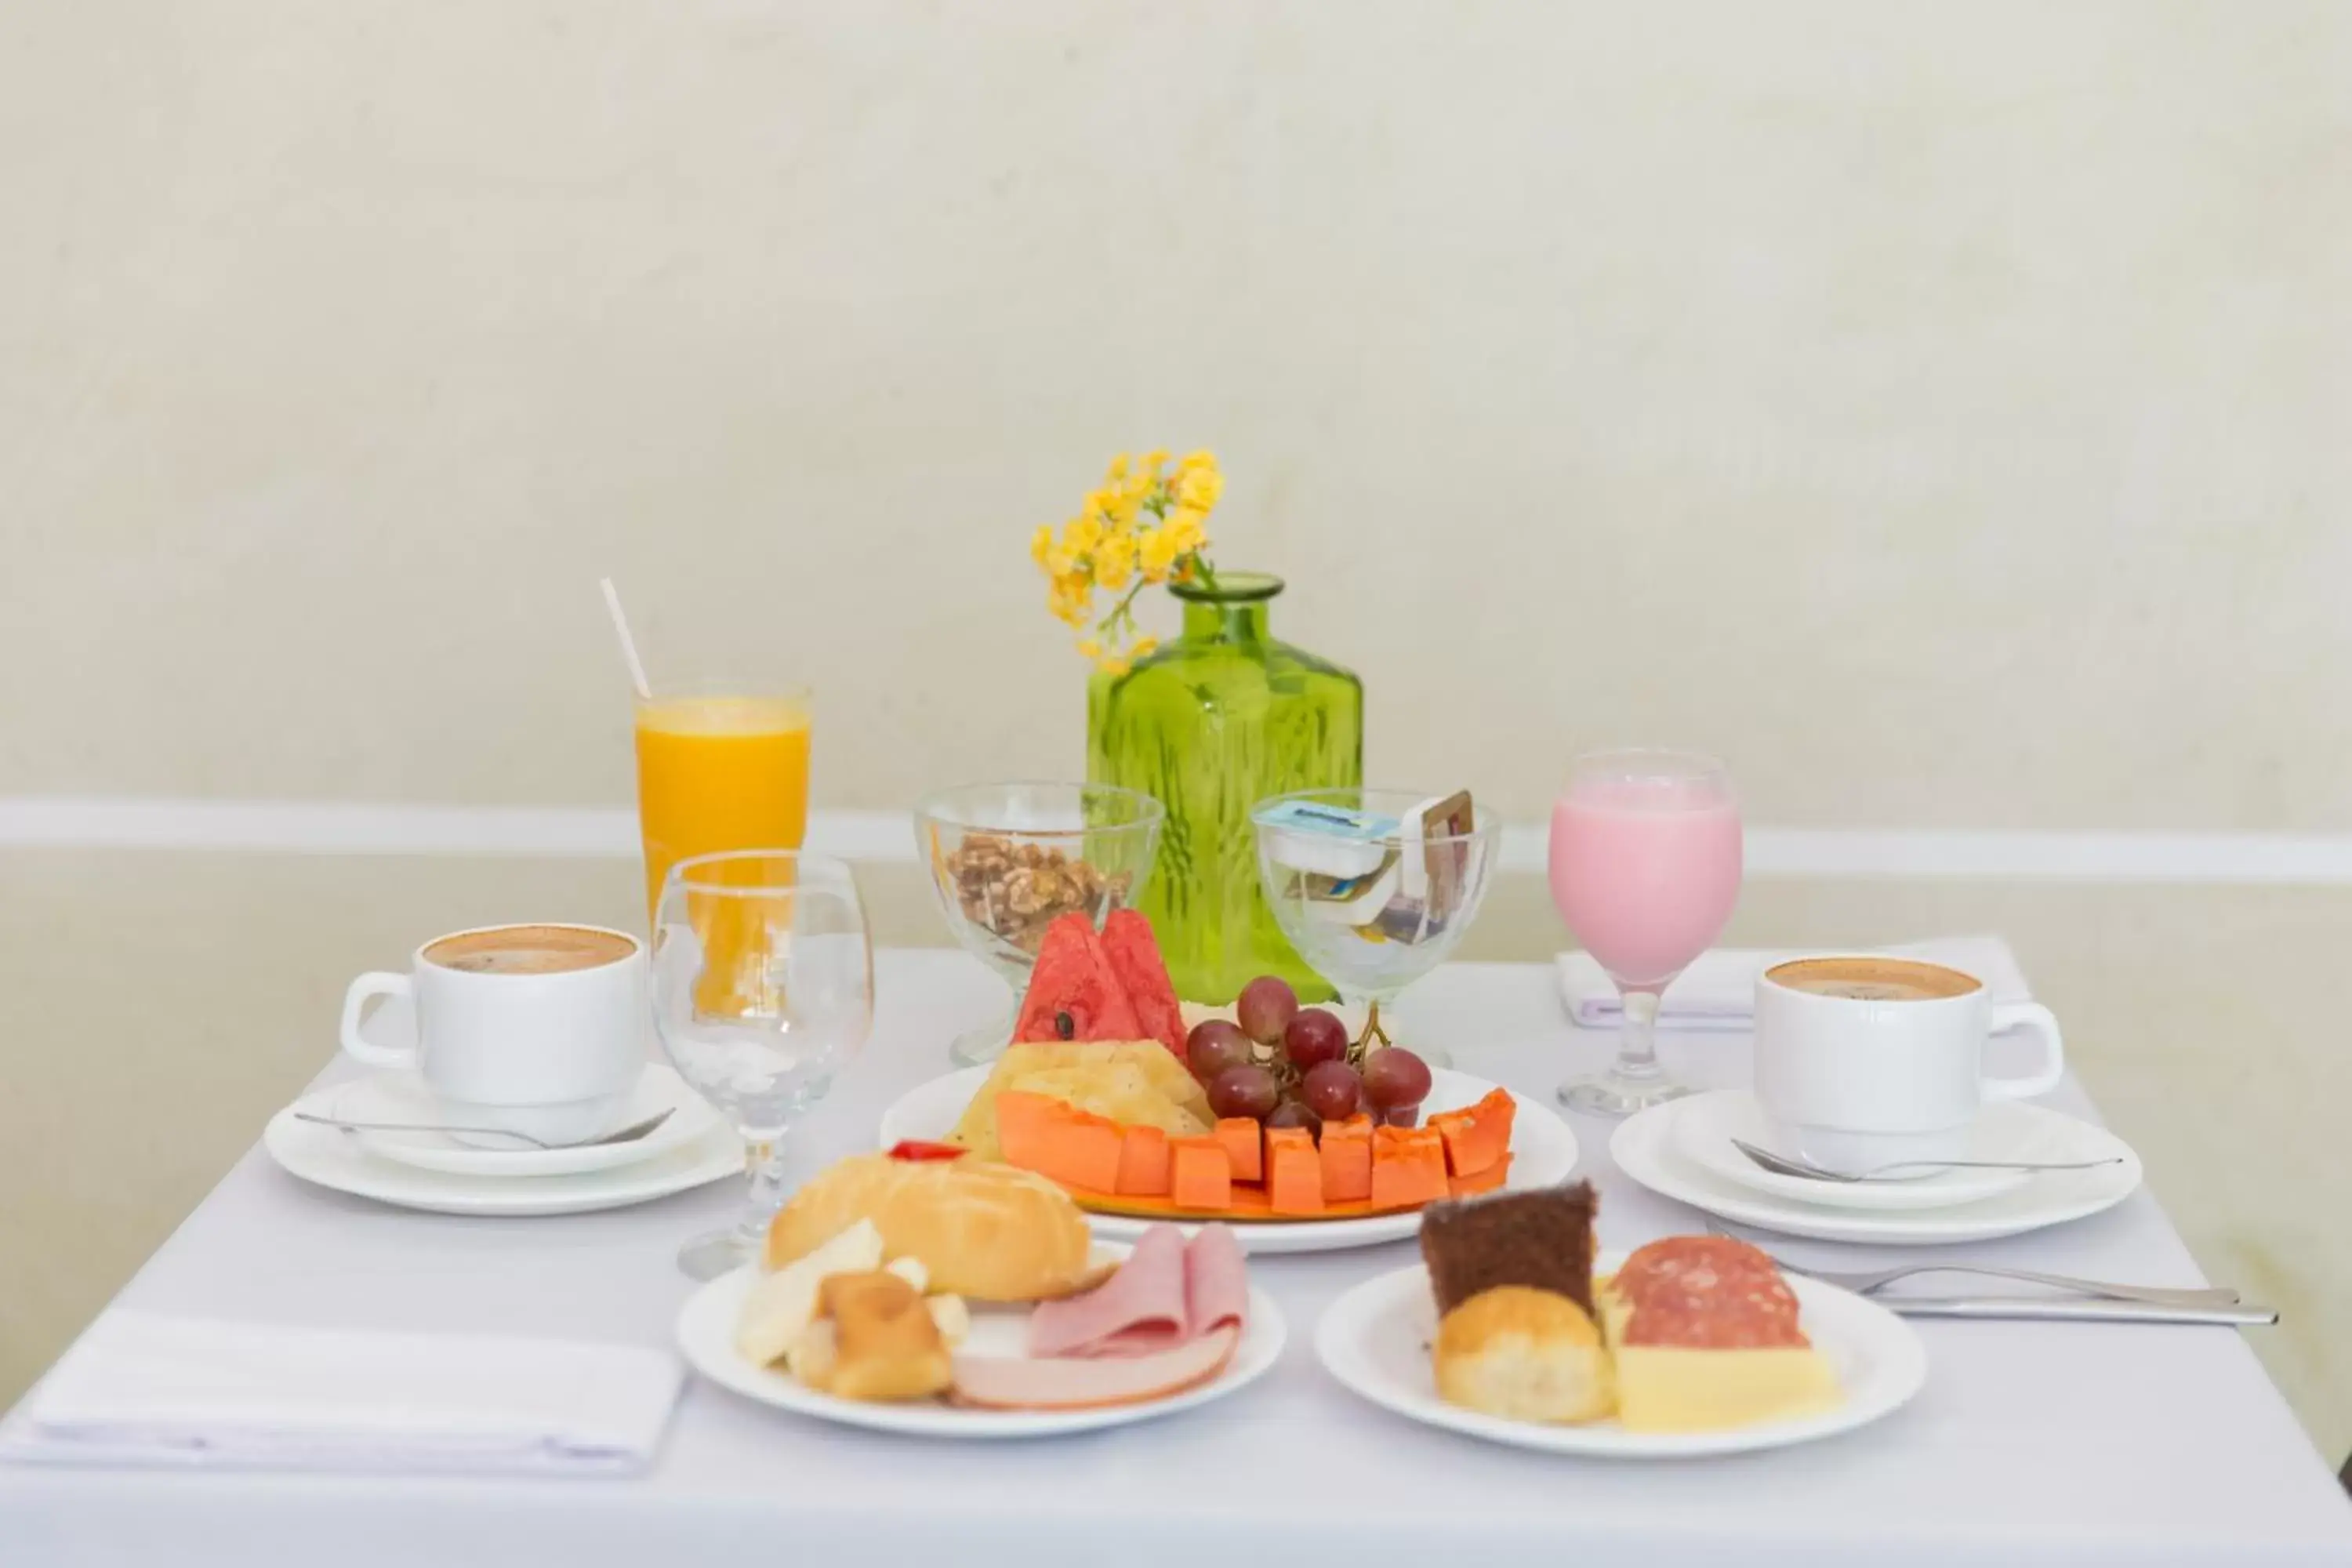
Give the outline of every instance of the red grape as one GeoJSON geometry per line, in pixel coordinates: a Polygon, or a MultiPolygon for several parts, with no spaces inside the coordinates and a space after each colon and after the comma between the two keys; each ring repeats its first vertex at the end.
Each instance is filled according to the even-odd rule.
{"type": "Polygon", "coordinates": [[[1301,1128],[1319,1135],[1322,1119],[1310,1108],[1298,1100],[1286,1100],[1279,1104],[1275,1110],[1264,1119],[1264,1125],[1269,1129],[1301,1128]]]}
{"type": "Polygon", "coordinates": [[[1307,1070],[1301,1081],[1300,1095],[1307,1106],[1326,1121],[1343,1120],[1355,1114],[1360,1107],[1362,1084],[1355,1070],[1342,1061],[1324,1061],[1307,1070]]]}
{"type": "Polygon", "coordinates": [[[1253,1064],[1225,1068],[1208,1087],[1208,1097],[1213,1113],[1221,1118],[1264,1119],[1276,1110],[1279,1099],[1279,1086],[1269,1070],[1253,1064]]]}
{"type": "Polygon", "coordinates": [[[1429,1094],[1433,1079],[1428,1066],[1412,1052],[1396,1047],[1373,1050],[1365,1060],[1362,1074],[1366,1098],[1373,1108],[1417,1106],[1429,1094]]]}
{"type": "Polygon", "coordinates": [[[1402,1128],[1411,1128],[1418,1125],[1423,1108],[1417,1103],[1406,1106],[1389,1108],[1378,1113],[1381,1124],[1402,1128]]]}
{"type": "Polygon", "coordinates": [[[1280,1041],[1288,1024],[1299,1009],[1294,989],[1279,977],[1267,975],[1252,980],[1240,993],[1235,1010],[1240,1028],[1248,1037],[1268,1047],[1280,1041]]]}
{"type": "Polygon", "coordinates": [[[1252,1050],[1249,1040],[1235,1025],[1218,1019],[1209,1019],[1196,1026],[1187,1037],[1187,1062],[1194,1077],[1203,1084],[1210,1083],[1228,1068],[1252,1063],[1252,1050]]]}
{"type": "Polygon", "coordinates": [[[1282,1036],[1283,1046],[1291,1062],[1303,1072],[1325,1062],[1340,1060],[1345,1057],[1349,1044],[1347,1030],[1336,1016],[1321,1008],[1310,1008],[1297,1012],[1282,1036]]]}

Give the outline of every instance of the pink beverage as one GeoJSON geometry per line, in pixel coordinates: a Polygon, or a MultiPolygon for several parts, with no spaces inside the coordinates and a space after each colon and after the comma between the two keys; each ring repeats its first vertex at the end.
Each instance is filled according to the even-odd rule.
{"type": "Polygon", "coordinates": [[[1556,906],[1577,940],[1623,989],[1656,990],[1675,977],[1718,938],[1733,910],[1742,878],[1742,831],[1736,803],[1719,777],[1619,776],[1602,773],[1576,779],[1554,805],[1549,843],[1549,880],[1556,906]]]}

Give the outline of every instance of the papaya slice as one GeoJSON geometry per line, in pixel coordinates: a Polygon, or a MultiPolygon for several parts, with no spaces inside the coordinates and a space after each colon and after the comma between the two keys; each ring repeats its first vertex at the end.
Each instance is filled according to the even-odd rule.
{"type": "Polygon", "coordinates": [[[999,1094],[997,1107],[1000,1140],[1008,1163],[1034,1170],[1066,1185],[1115,1194],[1121,1165],[1121,1129],[1117,1122],[1071,1107],[1067,1102],[1018,1091],[999,1094]]]}
{"type": "Polygon", "coordinates": [[[1169,1143],[1171,1164],[1170,1195],[1173,1203],[1189,1209],[1220,1213],[1230,1206],[1232,1196],[1232,1166],[1222,1142],[1213,1136],[1172,1139],[1169,1143]]]}
{"type": "Polygon", "coordinates": [[[1212,1132],[1226,1150],[1234,1182],[1253,1184],[1263,1181],[1262,1124],[1253,1118],[1221,1118],[1215,1123],[1212,1132]]]}
{"type": "Polygon", "coordinates": [[[1264,1134],[1264,1158],[1268,1205],[1276,1215],[1314,1215],[1322,1212],[1324,1201],[1319,1155],[1311,1132],[1300,1128],[1267,1128],[1264,1134]]]}
{"type": "Polygon", "coordinates": [[[1372,1195],[1372,1126],[1369,1117],[1360,1113],[1338,1122],[1327,1122],[1322,1129],[1319,1148],[1322,1193],[1327,1204],[1367,1201],[1372,1195]]]}
{"type": "Polygon", "coordinates": [[[1442,1136],[1450,1176],[1459,1178],[1478,1175],[1507,1157],[1517,1104],[1507,1089],[1497,1088],[1472,1106],[1430,1116],[1425,1124],[1442,1136]]]}
{"type": "Polygon", "coordinates": [[[1170,1195],[1171,1177],[1170,1139],[1166,1131],[1159,1127],[1129,1123],[1123,1127],[1116,1193],[1127,1196],[1158,1197],[1170,1195]]]}
{"type": "Polygon", "coordinates": [[[1449,1190],[1443,1138],[1439,1132],[1427,1127],[1411,1129],[1385,1126],[1375,1130],[1372,1142],[1371,1203],[1378,1208],[1410,1206],[1448,1197],[1449,1190]]]}

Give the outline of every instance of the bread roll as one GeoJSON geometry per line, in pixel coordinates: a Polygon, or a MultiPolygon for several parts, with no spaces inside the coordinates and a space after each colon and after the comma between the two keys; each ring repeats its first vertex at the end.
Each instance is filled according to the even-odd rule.
{"type": "Polygon", "coordinates": [[[1092,1282],[1089,1234],[1083,1215],[1063,1189],[1042,1175],[968,1157],[949,1161],[899,1161],[877,1153],[846,1157],[803,1185],[777,1215],[769,1230],[765,1259],[770,1269],[781,1269],[864,1218],[882,1233],[885,1261],[911,1256],[924,1264],[929,1290],[990,1301],[1028,1301],[1068,1294],[1092,1282]]]}
{"type": "Polygon", "coordinates": [[[1447,1402],[1494,1415],[1526,1421],[1569,1423],[1596,1419],[1611,1414],[1616,1405],[1612,1367],[1592,1317],[1564,1295],[1524,1286],[1500,1286],[1479,1293],[1444,1316],[1433,1355],[1438,1391],[1447,1402]]]}
{"type": "Polygon", "coordinates": [[[942,1337],[919,1292],[902,1277],[885,1269],[868,1273],[829,1276],[820,1291],[825,1315],[834,1327],[833,1357],[823,1375],[823,1389],[840,1398],[870,1402],[893,1402],[926,1398],[948,1388],[951,1375],[951,1360],[942,1337]]]}

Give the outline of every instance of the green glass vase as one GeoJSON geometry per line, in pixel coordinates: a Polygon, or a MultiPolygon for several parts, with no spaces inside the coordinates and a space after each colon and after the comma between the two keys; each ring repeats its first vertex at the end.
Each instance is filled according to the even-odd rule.
{"type": "Polygon", "coordinates": [[[1328,999],[1333,990],[1306,965],[1281,932],[1262,895],[1249,810],[1265,797],[1297,790],[1352,786],[1361,784],[1362,690],[1355,674],[1269,636],[1268,604],[1284,588],[1281,579],[1265,574],[1221,574],[1213,586],[1199,583],[1171,586],[1183,606],[1182,632],[1121,675],[1095,674],[1088,692],[1088,779],[1147,792],[1167,810],[1155,867],[1139,903],[1154,926],[1176,990],[1186,1000],[1223,1005],[1259,974],[1278,973],[1306,1000],[1328,999]]]}

